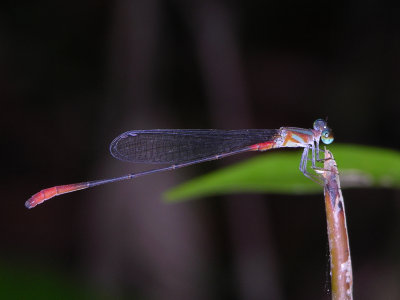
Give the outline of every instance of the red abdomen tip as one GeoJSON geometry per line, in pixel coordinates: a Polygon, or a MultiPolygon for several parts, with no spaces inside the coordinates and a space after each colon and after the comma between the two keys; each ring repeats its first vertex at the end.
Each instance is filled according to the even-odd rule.
{"type": "Polygon", "coordinates": [[[42,191],[37,193],[27,200],[25,203],[26,208],[30,209],[43,202],[44,201],[45,201],[42,195],[42,191]]]}
{"type": "Polygon", "coordinates": [[[51,188],[45,189],[35,194],[29,199],[25,202],[25,206],[29,209],[30,209],[57,195],[58,194],[57,189],[57,187],[53,187],[51,188]]]}
{"type": "Polygon", "coordinates": [[[35,194],[25,202],[25,205],[29,210],[37,205],[42,203],[47,200],[59,195],[79,190],[89,187],[89,183],[76,183],[78,184],[73,184],[58,186],[53,187],[42,190],[39,192],[35,194]]]}

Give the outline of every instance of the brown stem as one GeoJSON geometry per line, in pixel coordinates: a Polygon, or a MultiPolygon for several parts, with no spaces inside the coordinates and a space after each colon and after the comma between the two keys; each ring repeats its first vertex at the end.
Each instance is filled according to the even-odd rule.
{"type": "Polygon", "coordinates": [[[329,244],[331,265],[331,276],[332,300],[345,300],[353,299],[353,283],[352,268],[349,244],[344,206],[344,202],[340,186],[339,174],[336,163],[331,152],[325,149],[325,157],[324,170],[322,173],[324,180],[324,190],[329,244]]]}

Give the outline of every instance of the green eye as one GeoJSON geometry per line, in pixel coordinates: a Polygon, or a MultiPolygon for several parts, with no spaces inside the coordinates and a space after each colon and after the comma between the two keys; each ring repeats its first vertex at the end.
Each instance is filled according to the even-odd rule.
{"type": "Polygon", "coordinates": [[[334,139],[333,134],[330,129],[326,129],[322,131],[321,135],[321,139],[324,144],[330,144],[332,143],[334,139]]]}

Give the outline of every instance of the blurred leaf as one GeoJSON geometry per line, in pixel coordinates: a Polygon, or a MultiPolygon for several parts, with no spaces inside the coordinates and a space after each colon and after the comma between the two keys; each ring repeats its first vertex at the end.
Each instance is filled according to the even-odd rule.
{"type": "Polygon", "coordinates": [[[0,299],[28,299],[32,300],[39,299],[43,300],[48,299],[89,299],[110,300],[115,298],[105,294],[104,291],[95,291],[87,287],[83,283],[76,279],[57,271],[52,270],[45,267],[28,265],[20,263],[16,263],[0,261],[0,299]]]}
{"type": "MultiPolygon", "coordinates": [[[[244,192],[255,192],[289,194],[323,193],[322,187],[305,177],[299,170],[301,151],[276,150],[267,152],[249,160],[216,171],[196,178],[170,190],[165,194],[167,201],[172,202],[192,198],[221,194],[244,192]]],[[[333,154],[339,169],[342,187],[400,187],[400,152],[391,150],[373,147],[342,144],[337,144],[327,147],[333,154]]]]}

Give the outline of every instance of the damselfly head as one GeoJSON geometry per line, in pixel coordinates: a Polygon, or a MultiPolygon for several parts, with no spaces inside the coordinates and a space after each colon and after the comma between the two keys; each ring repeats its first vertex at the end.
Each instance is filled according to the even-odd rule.
{"type": "Polygon", "coordinates": [[[327,121],[322,119],[318,119],[314,122],[313,126],[314,130],[321,132],[321,139],[324,144],[330,144],[332,143],[334,139],[332,131],[327,125],[327,121]]]}

